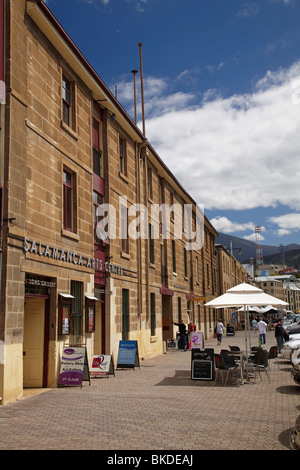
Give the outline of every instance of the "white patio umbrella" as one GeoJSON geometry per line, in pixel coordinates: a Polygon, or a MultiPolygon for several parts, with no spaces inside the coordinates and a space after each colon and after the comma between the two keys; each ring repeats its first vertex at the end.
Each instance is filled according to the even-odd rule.
{"type": "Polygon", "coordinates": [[[248,340],[247,336],[249,335],[249,345],[250,343],[249,312],[249,306],[281,305],[288,305],[288,303],[270,295],[265,293],[263,290],[257,287],[246,283],[243,283],[227,290],[226,293],[206,303],[205,306],[217,308],[224,307],[244,307],[245,313],[245,335],[246,355],[248,358],[248,340]]]}

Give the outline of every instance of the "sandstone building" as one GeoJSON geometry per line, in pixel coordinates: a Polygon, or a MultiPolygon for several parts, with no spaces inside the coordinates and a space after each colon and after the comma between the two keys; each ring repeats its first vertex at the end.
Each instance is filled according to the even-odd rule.
{"type": "Polygon", "coordinates": [[[161,212],[152,212],[152,206],[191,207],[191,229],[197,229],[197,205],[175,177],[73,42],[43,1],[0,0],[0,18],[3,31],[0,74],[5,84],[5,95],[1,103],[0,167],[1,225],[0,384],[1,404],[22,398],[23,387],[57,387],[62,349],[65,344],[85,344],[89,358],[93,354],[112,354],[116,359],[120,339],[138,339],[140,357],[162,354],[166,340],[177,333],[172,323],[182,317],[186,323],[192,322],[209,338],[213,333],[216,312],[203,306],[206,300],[221,294],[220,267],[215,248],[216,229],[203,216],[203,246],[187,250],[185,238],[177,236],[177,211],[171,211],[169,223],[163,220],[161,212]],[[138,217],[134,209],[143,206],[143,224],[147,237],[128,236],[138,217]],[[113,208],[113,216],[105,226],[98,210],[105,206],[113,208]],[[108,233],[107,237],[98,236],[103,232],[108,233]]]}

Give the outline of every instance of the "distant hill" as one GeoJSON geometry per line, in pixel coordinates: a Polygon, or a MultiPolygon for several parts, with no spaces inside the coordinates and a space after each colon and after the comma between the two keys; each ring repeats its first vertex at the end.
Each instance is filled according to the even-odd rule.
{"type": "MultiPolygon", "coordinates": [[[[232,243],[233,253],[236,258],[242,263],[247,263],[251,257],[255,262],[256,254],[256,244],[257,243],[240,238],[220,233],[216,240],[216,244],[220,244],[226,246],[229,251],[230,249],[230,243],[232,243]],[[241,248],[242,253],[240,256],[237,248],[241,248]]],[[[284,247],[284,252],[285,264],[291,267],[295,267],[296,269],[300,269],[299,265],[300,249],[300,244],[290,244],[285,246],[284,247]]],[[[262,245],[263,258],[264,264],[278,264],[282,263],[281,247],[277,246],[262,245]]]]}
{"type": "MultiPolygon", "coordinates": [[[[288,267],[292,267],[300,271],[300,249],[296,249],[296,250],[285,251],[284,254],[284,264],[288,267]]],[[[275,254],[263,257],[264,264],[271,264],[278,265],[282,264],[282,256],[280,252],[279,254],[275,254]]]]}

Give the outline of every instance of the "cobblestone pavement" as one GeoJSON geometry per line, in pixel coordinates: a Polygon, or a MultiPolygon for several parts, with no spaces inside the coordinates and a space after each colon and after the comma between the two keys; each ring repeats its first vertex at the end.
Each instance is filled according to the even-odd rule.
{"type": "MultiPolygon", "coordinates": [[[[225,387],[221,381],[212,382],[191,380],[191,352],[176,351],[141,361],[141,367],[134,370],[117,370],[115,375],[108,378],[91,379],[91,385],[85,381],[81,387],[50,389],[17,402],[0,407],[0,450],[161,450],[165,451],[204,450],[289,450],[289,434],[300,411],[300,387],[293,382],[290,372],[292,366],[283,359],[279,359],[280,371],[274,361],[271,365],[271,384],[265,373],[258,377],[255,384],[235,385],[230,381],[225,387]]],[[[243,348],[245,344],[243,331],[233,336],[223,337],[222,348],[226,349],[230,345],[238,345],[243,348]]],[[[275,344],[274,331],[267,334],[266,349],[275,344]]],[[[214,340],[206,341],[205,348],[213,347],[216,353],[221,349],[214,340]]],[[[251,345],[257,345],[258,337],[253,331],[251,345]]]]}

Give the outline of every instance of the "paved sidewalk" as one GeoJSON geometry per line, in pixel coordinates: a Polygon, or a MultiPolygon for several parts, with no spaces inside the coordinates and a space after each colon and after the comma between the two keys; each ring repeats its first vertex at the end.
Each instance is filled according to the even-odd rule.
{"type": "MultiPolygon", "coordinates": [[[[91,385],[84,381],[82,388],[67,388],[51,389],[9,405],[0,407],[0,450],[124,450],[174,450],[178,451],[193,450],[289,450],[289,434],[300,412],[300,387],[293,382],[290,372],[291,364],[280,358],[280,371],[274,362],[271,363],[271,384],[264,373],[254,384],[236,385],[228,383],[226,387],[220,382],[205,382],[191,379],[191,352],[176,351],[141,361],[141,367],[134,370],[117,370],[115,377],[91,379],[91,385]]],[[[226,349],[230,345],[238,345],[244,348],[244,332],[237,332],[236,336],[223,338],[222,348],[226,349]]],[[[274,331],[267,334],[266,349],[275,344],[274,331]]],[[[216,353],[221,349],[213,340],[206,342],[205,347],[213,347],[216,353]]],[[[252,333],[251,345],[256,345],[258,340],[257,333],[252,333]]]]}

